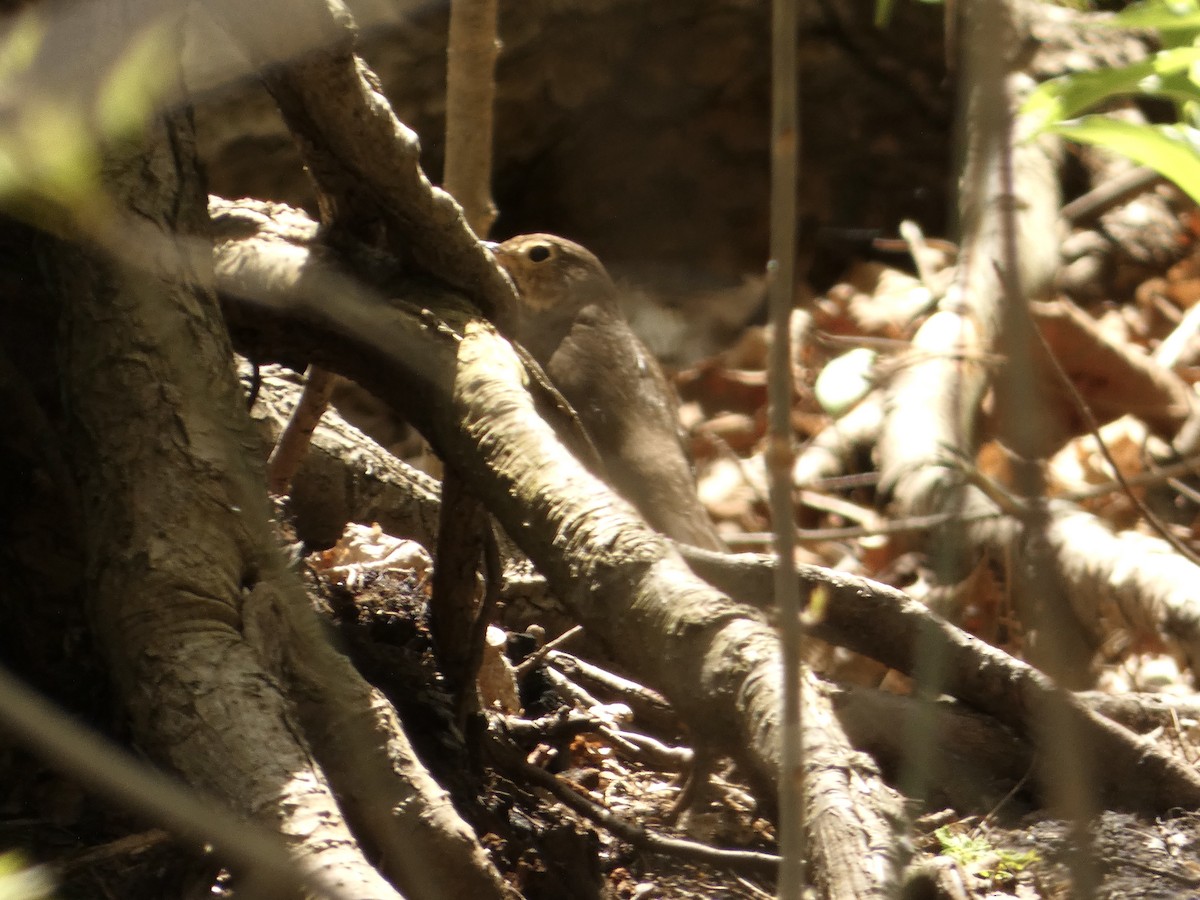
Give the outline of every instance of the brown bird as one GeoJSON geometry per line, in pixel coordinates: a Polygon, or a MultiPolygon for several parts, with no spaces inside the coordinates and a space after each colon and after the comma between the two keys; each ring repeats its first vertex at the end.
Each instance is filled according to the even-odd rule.
{"type": "Polygon", "coordinates": [[[611,486],[638,509],[651,526],[677,541],[706,549],[726,549],[697,497],[695,480],[681,440],[677,398],[655,359],[633,333],[618,306],[616,286],[599,260],[582,246],[550,234],[518,235],[492,248],[498,261],[513,279],[520,297],[518,337],[574,409],[604,462],[611,486]]]}

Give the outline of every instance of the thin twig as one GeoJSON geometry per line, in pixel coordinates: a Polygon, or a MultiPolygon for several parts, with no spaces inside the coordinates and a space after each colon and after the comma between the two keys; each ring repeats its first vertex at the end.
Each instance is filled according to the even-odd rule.
{"type": "Polygon", "coordinates": [[[1151,486],[1163,483],[1182,475],[1195,474],[1200,464],[1200,455],[1192,455],[1165,466],[1157,467],[1152,471],[1124,477],[1123,481],[1114,479],[1085,488],[1063,494],[1061,498],[1075,502],[1079,502],[1104,496],[1131,487],[1151,486]]]}
{"type": "Polygon", "coordinates": [[[1169,529],[1144,501],[1133,492],[1129,480],[1125,477],[1100,433],[1099,424],[1087,403],[1055,356],[1044,336],[1038,328],[1033,331],[1053,369],[1058,380],[1066,389],[1106,462],[1123,492],[1153,530],[1193,565],[1200,566],[1200,556],[1169,529]]]}
{"type": "Polygon", "coordinates": [[[588,798],[580,789],[525,761],[520,753],[501,737],[493,736],[490,748],[502,766],[551,793],[564,805],[639,849],[645,851],[724,867],[747,874],[771,877],[775,875],[780,864],[778,857],[762,852],[714,848],[691,841],[667,837],[653,833],[616,815],[588,798]]]}
{"type": "MultiPolygon", "coordinates": [[[[636,750],[627,757],[635,761],[662,769],[681,771],[693,765],[695,755],[693,751],[684,747],[672,747],[651,736],[622,729],[618,731],[610,726],[600,726],[599,733],[607,737],[619,736],[626,745],[632,745],[636,750]]],[[[614,747],[625,756],[623,746],[614,742],[614,747]]]]}
{"type": "Polygon", "coordinates": [[[127,835],[101,845],[89,848],[70,855],[64,860],[55,863],[54,868],[59,875],[77,872],[96,865],[118,862],[134,857],[156,847],[171,843],[173,839],[168,830],[155,828],[149,830],[127,835]]]}
{"type": "Polygon", "coordinates": [[[862,487],[873,487],[878,484],[879,478],[878,470],[860,473],[831,476],[804,482],[803,487],[816,491],[825,491],[851,489],[862,487]]]}
{"type": "Polygon", "coordinates": [[[497,32],[497,0],[454,0],[451,4],[447,56],[447,83],[446,138],[444,188],[461,204],[468,223],[480,238],[486,237],[497,214],[491,194],[494,90],[494,70],[498,51],[497,32]]]}
{"type": "MultiPolygon", "coordinates": [[[[483,598],[469,635],[470,644],[466,661],[466,671],[476,679],[482,666],[485,652],[487,631],[497,610],[503,585],[503,568],[495,535],[486,521],[480,531],[483,542],[484,572],[484,589],[483,598]]],[[[459,691],[455,699],[455,718],[460,730],[465,730],[468,716],[474,711],[474,704],[471,700],[472,691],[459,691]]]]}
{"type": "Polygon", "coordinates": [[[334,388],[339,380],[338,376],[320,367],[310,366],[306,373],[304,388],[288,422],[279,437],[268,461],[267,472],[268,487],[273,494],[282,495],[288,493],[292,481],[306,455],[314,431],[328,406],[334,388]]]}
{"type": "MultiPolygon", "coordinates": [[[[483,639],[499,594],[501,576],[489,519],[479,500],[466,490],[460,474],[449,466],[444,474],[437,546],[437,563],[431,607],[433,630],[440,665],[456,691],[456,712],[461,724],[477,706],[476,680],[483,655],[483,639]],[[492,556],[487,568],[484,604],[473,620],[471,602],[480,554],[492,556]]],[[[446,153],[444,187],[460,204],[468,223],[477,236],[485,238],[497,213],[491,198],[492,126],[495,83],[497,0],[453,0],[451,5],[447,61],[446,153]]],[[[503,331],[509,330],[508,313],[499,309],[496,324],[503,331]]]]}
{"type": "MultiPolygon", "coordinates": [[[[798,543],[816,543],[825,541],[846,540],[883,535],[911,533],[932,530],[951,522],[975,522],[999,517],[1004,514],[997,510],[983,510],[971,513],[939,513],[920,516],[913,516],[893,521],[883,521],[871,526],[857,526],[799,529],[796,533],[798,543]]],[[[731,543],[756,544],[768,544],[773,538],[773,532],[746,532],[731,536],[731,543]]]]}
{"type": "Polygon", "coordinates": [[[1063,219],[1072,225],[1081,226],[1093,222],[1106,212],[1129,201],[1163,180],[1163,176],[1148,167],[1137,167],[1105,181],[1088,192],[1063,206],[1061,212],[1063,219]]]}
{"type": "Polygon", "coordinates": [[[527,674],[539,665],[548,653],[565,645],[584,631],[581,625],[575,625],[562,634],[543,645],[514,667],[515,674],[519,678],[527,674]]]}
{"type": "MultiPolygon", "coordinates": [[[[998,159],[1002,203],[999,208],[1000,260],[994,260],[1001,287],[1003,332],[1009,358],[999,385],[1012,399],[1004,429],[1016,454],[1014,486],[1029,514],[1021,520],[1025,550],[1016,584],[1045,596],[1041,604],[1031,604],[1032,626],[1037,630],[1048,658],[1070,665],[1077,654],[1070,643],[1075,626],[1070,612],[1063,608],[1063,595],[1054,588],[1057,578],[1048,555],[1033,549],[1043,544],[1050,523],[1044,472],[1032,457],[1038,445],[1037,430],[1046,419],[1045,395],[1038,391],[1033,378],[1035,357],[1029,335],[1034,335],[1064,383],[1070,382],[1031,316],[1030,299],[1021,282],[1022,260],[1018,247],[1017,194],[1015,184],[1013,95],[1010,82],[1004,84],[1003,104],[996,114],[1003,130],[998,159]],[[1022,404],[1019,412],[1014,404],[1019,396],[1022,404]]],[[[1073,891],[1081,898],[1094,897],[1099,878],[1088,823],[1098,810],[1096,769],[1100,762],[1083,741],[1085,730],[1069,715],[1062,695],[1053,692],[1039,724],[1045,745],[1045,780],[1050,804],[1061,809],[1070,822],[1070,833],[1075,845],[1067,860],[1073,891]]],[[[1082,400],[1072,385],[1067,385],[1077,402],[1082,400]]],[[[1096,423],[1086,410],[1092,428],[1096,423]]]]}
{"type": "Polygon", "coordinates": [[[799,898],[803,895],[805,855],[804,824],[805,793],[803,784],[800,676],[803,637],[799,583],[795,565],[795,523],[792,502],[792,472],[796,456],[791,421],[793,382],[790,324],[794,300],[799,131],[798,117],[797,20],[796,0],[772,0],[772,109],[770,227],[770,261],[767,269],[770,323],[773,336],[769,359],[769,421],[766,462],[776,550],[775,595],[780,600],[783,696],[779,789],[781,867],[778,888],[779,898],[799,898]]]}
{"type": "Polygon", "coordinates": [[[679,718],[666,699],[649,688],[605,670],[576,656],[560,651],[551,651],[547,658],[548,664],[558,668],[568,675],[618,697],[630,706],[637,718],[657,728],[679,729],[679,718]]]}

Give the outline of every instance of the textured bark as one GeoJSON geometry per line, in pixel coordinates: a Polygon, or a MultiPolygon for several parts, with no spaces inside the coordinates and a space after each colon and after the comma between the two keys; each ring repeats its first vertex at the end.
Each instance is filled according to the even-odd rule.
{"type": "MultiPolygon", "coordinates": [[[[1059,688],[1041,672],[951,625],[897,589],[866,579],[812,566],[801,566],[800,577],[805,588],[825,593],[820,617],[809,626],[814,636],[870,657],[914,677],[932,656],[943,666],[939,690],[991,716],[1040,748],[1047,744],[1044,725],[1050,717],[1065,722],[1078,736],[1078,743],[1104,764],[1096,771],[1096,795],[1104,804],[1154,815],[1178,806],[1200,803],[1200,778],[1193,770],[1126,729],[1093,713],[1087,704],[1059,688]]],[[[735,597],[755,598],[760,603],[771,603],[772,558],[753,554],[721,555],[681,547],[690,565],[708,581],[735,597]]]]}
{"type": "MultiPolygon", "coordinates": [[[[495,594],[489,591],[480,602],[476,602],[478,570],[484,558],[495,546],[487,513],[451,468],[443,474],[441,511],[430,607],[430,625],[440,669],[457,695],[456,706],[460,727],[465,726],[467,714],[478,712],[476,681],[486,629],[494,612],[495,594]]],[[[477,236],[486,238],[497,213],[491,194],[495,59],[499,50],[496,36],[497,0],[456,0],[452,5],[447,52],[446,143],[445,190],[459,201],[466,223],[477,236]]],[[[498,583],[499,571],[486,572],[489,588],[498,583]]],[[[492,319],[508,331],[512,322],[492,319]]]]}
{"type": "Polygon", "coordinates": [[[806,671],[802,675],[805,681],[801,695],[804,737],[801,767],[804,774],[804,819],[811,834],[809,857],[823,895],[831,900],[851,900],[893,897],[901,858],[899,835],[903,830],[901,795],[884,783],[872,758],[854,750],[832,706],[830,686],[806,671]]]}
{"type": "Polygon", "coordinates": [[[378,90],[377,78],[354,53],[358,33],[341,3],[311,2],[300,5],[276,3],[242,4],[220,0],[209,5],[251,60],[279,108],[318,191],[322,222],[331,230],[326,239],[335,246],[360,241],[367,246],[385,245],[397,256],[464,292],[487,314],[500,320],[516,306],[512,287],[471,232],[454,198],[430,184],[420,165],[417,135],[400,122],[378,90]],[[289,18],[288,45],[281,45],[277,24],[281,16],[289,18]]]}
{"type": "MultiPolygon", "coordinates": [[[[363,284],[317,264],[297,246],[274,239],[266,227],[257,238],[226,242],[218,248],[217,266],[229,323],[248,353],[298,355],[351,377],[404,414],[429,440],[447,465],[455,467],[569,606],[592,637],[602,642],[617,661],[668,697],[700,741],[736,754],[769,797],[774,793],[779,765],[779,661],[776,637],[753,611],[733,602],[693,576],[671,544],[647,526],[574,458],[542,419],[526,387],[525,369],[510,345],[452,296],[436,292],[427,282],[391,283],[391,292],[405,299],[388,303],[363,284]]],[[[835,832],[859,842],[844,853],[821,845],[831,832],[814,830],[818,859],[850,863],[852,870],[838,874],[854,883],[878,885],[882,877],[876,852],[888,830],[881,808],[889,792],[879,787],[878,803],[857,809],[873,825],[835,832]]],[[[843,765],[837,758],[845,744],[814,735],[814,745],[829,749],[820,767],[843,765]]]]}
{"type": "Polygon", "coordinates": [[[188,169],[178,167],[170,148],[188,145],[187,130],[174,120],[159,128],[147,156],[115,160],[108,188],[152,222],[140,236],[157,247],[150,272],[112,261],[95,245],[80,253],[63,246],[47,253],[44,263],[61,274],[65,309],[63,375],[73,428],[72,448],[83,500],[91,617],[141,746],[192,782],[285,835],[306,872],[340,879],[345,896],[395,896],[394,892],[362,857],[308,748],[296,738],[301,726],[265,661],[280,650],[265,635],[246,634],[256,606],[250,586],[278,576],[283,566],[272,559],[262,471],[246,452],[253,444],[230,363],[230,354],[215,305],[202,286],[211,279],[188,253],[185,235],[198,233],[204,204],[188,169]],[[139,172],[155,173],[151,185],[133,178],[139,172]]]}
{"type": "MultiPolygon", "coordinates": [[[[664,539],[648,529],[626,503],[613,497],[603,483],[584,470],[543,421],[522,384],[525,370],[509,344],[447,297],[415,284],[405,286],[403,307],[388,306],[363,285],[312,265],[295,265],[297,248],[245,241],[223,245],[217,254],[223,292],[230,294],[227,312],[231,325],[254,352],[295,350],[330,362],[402,411],[429,438],[446,463],[464,470],[504,526],[586,620],[608,622],[600,631],[623,659],[662,658],[663,648],[636,648],[651,635],[632,626],[618,610],[607,616],[598,608],[614,598],[593,596],[610,578],[624,581],[632,593],[619,602],[637,617],[668,614],[658,602],[642,598],[653,610],[637,609],[636,595],[645,590],[646,567],[663,567],[662,578],[681,599],[698,594],[684,618],[699,617],[689,628],[719,631],[748,613],[695,581],[664,539]],[[596,546],[611,548],[609,554],[594,554],[596,546]]],[[[675,683],[684,706],[696,706],[693,680],[683,680],[663,661],[654,668],[675,683]]],[[[774,642],[769,632],[750,625],[746,640],[774,642]]],[[[699,664],[696,645],[685,651],[688,669],[699,664]]],[[[726,717],[714,730],[730,728],[734,721],[726,717]]],[[[709,709],[697,722],[713,718],[709,709]]]]}
{"type": "MultiPolygon", "coordinates": [[[[327,548],[341,538],[346,522],[377,523],[389,534],[431,546],[436,534],[439,502],[437,481],[395,458],[332,411],[327,411],[315,432],[308,452],[293,482],[288,505],[299,539],[310,547],[327,548]]],[[[252,416],[261,425],[268,448],[282,430],[299,396],[299,387],[271,367],[264,367],[262,386],[252,416]]]]}
{"type": "Polygon", "coordinates": [[[872,755],[892,783],[903,780],[909,761],[908,737],[916,727],[930,729],[939,737],[930,764],[935,788],[930,797],[931,808],[946,805],[962,812],[990,812],[1006,800],[1028,775],[1034,754],[1031,745],[992,718],[955,703],[941,702],[931,704],[921,699],[868,688],[842,686],[831,691],[834,710],[855,747],[872,755]]]}
{"type": "MultiPolygon", "coordinates": [[[[396,897],[396,889],[364,858],[356,837],[369,846],[394,884],[421,897],[502,896],[505,889],[472,835],[413,756],[392,710],[327,643],[295,575],[288,571],[273,537],[261,461],[214,296],[205,197],[196,171],[190,122],[184,115],[152,122],[143,144],[115,143],[104,159],[102,185],[110,203],[85,209],[77,244],[47,243],[42,264],[57,277],[64,310],[62,373],[84,521],[91,617],[139,741],[150,753],[238,810],[284,833],[303,872],[338,887],[339,897],[396,897]]],[[[76,36],[80,47],[108,47],[111,29],[134,35],[137,14],[124,19],[106,6],[76,36]]]]}
{"type": "MultiPolygon", "coordinates": [[[[1161,539],[1132,530],[1115,532],[1103,520],[1068,503],[1056,502],[1049,505],[1049,516],[1042,537],[1062,579],[1066,597],[1077,620],[1083,623],[1097,646],[1116,629],[1165,637],[1181,650],[1193,671],[1200,670],[1200,578],[1197,566],[1161,539]]],[[[974,543],[995,552],[1007,552],[1018,539],[1012,524],[996,520],[971,523],[966,529],[974,543]]]]}

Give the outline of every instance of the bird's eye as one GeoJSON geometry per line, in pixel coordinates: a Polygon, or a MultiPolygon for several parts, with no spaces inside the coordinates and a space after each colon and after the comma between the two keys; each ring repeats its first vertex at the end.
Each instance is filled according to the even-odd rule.
{"type": "Polygon", "coordinates": [[[551,253],[549,246],[545,244],[536,244],[528,252],[528,257],[531,261],[536,263],[544,261],[550,257],[551,253]]]}

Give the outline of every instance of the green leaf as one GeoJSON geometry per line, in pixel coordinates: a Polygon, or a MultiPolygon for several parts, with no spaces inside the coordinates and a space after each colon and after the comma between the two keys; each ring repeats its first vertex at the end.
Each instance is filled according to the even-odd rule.
{"type": "Polygon", "coordinates": [[[26,101],[22,113],[8,129],[0,130],[0,200],[36,196],[68,208],[78,208],[90,201],[99,189],[99,158],[93,137],[83,112],[62,102],[54,102],[34,97],[26,101]]]}
{"type": "Polygon", "coordinates": [[[1039,86],[1024,103],[1021,113],[1028,118],[1028,125],[1036,132],[1059,120],[1070,119],[1114,96],[1128,94],[1161,96],[1181,102],[1200,100],[1200,88],[1191,77],[1192,68],[1200,65],[1200,47],[1183,47],[1158,53],[1149,60],[1118,68],[1073,74],[1050,80],[1039,86]]]}
{"type": "Polygon", "coordinates": [[[1144,125],[1115,120],[1102,116],[1087,116],[1079,119],[1053,124],[1047,129],[1073,141],[1102,147],[1121,154],[1153,169],[1176,184],[1194,200],[1200,204],[1200,130],[1183,125],[1144,125]]]}
{"type": "Polygon", "coordinates": [[[115,137],[130,137],[140,133],[155,108],[162,100],[172,82],[172,65],[177,51],[172,42],[171,31],[166,23],[160,21],[146,26],[136,35],[100,86],[97,96],[97,112],[103,133],[115,137]]]}
{"type": "Polygon", "coordinates": [[[947,826],[943,826],[935,830],[935,835],[940,844],[942,853],[954,859],[962,864],[967,865],[993,851],[989,842],[981,836],[968,833],[957,833],[947,826]]]}
{"type": "Polygon", "coordinates": [[[1200,10],[1194,2],[1147,2],[1128,7],[1110,19],[1100,20],[1096,24],[1127,28],[1150,28],[1165,32],[1194,31],[1200,34],[1200,10]]]}
{"type": "Polygon", "coordinates": [[[0,44],[0,84],[9,81],[29,68],[43,44],[45,36],[45,27],[34,11],[26,10],[13,18],[11,27],[0,44]]]}
{"type": "Polygon", "coordinates": [[[17,154],[24,164],[24,175],[30,186],[39,193],[68,207],[73,207],[83,203],[99,189],[99,152],[82,113],[64,104],[46,101],[32,104],[21,124],[17,154]]]}
{"type": "Polygon", "coordinates": [[[0,900],[49,900],[53,895],[53,886],[47,870],[41,867],[33,867],[20,855],[11,851],[0,854],[0,900]]]}

